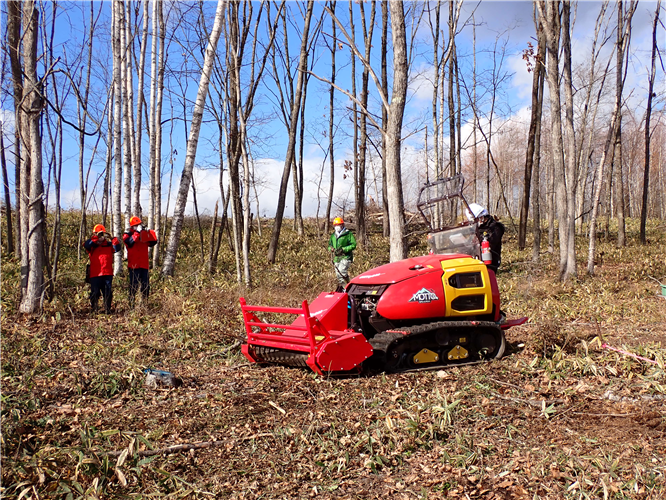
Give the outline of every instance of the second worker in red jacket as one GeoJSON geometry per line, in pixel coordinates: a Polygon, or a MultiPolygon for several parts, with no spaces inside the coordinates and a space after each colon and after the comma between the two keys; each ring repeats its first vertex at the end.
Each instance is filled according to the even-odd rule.
{"type": "Polygon", "coordinates": [[[84,242],[83,246],[88,253],[90,261],[90,268],[89,281],[91,286],[90,301],[93,314],[97,312],[98,301],[101,294],[103,298],[104,308],[105,313],[110,314],[112,301],[113,259],[113,254],[121,250],[121,245],[118,239],[106,233],[105,227],[101,224],[94,225],[92,237],[84,242]]]}
{"type": "Polygon", "coordinates": [[[130,227],[123,235],[123,241],[127,249],[127,257],[129,277],[129,295],[130,307],[134,307],[136,293],[140,289],[144,301],[147,301],[150,289],[149,282],[149,247],[154,247],[157,243],[157,236],[154,230],[143,228],[142,221],[139,217],[132,216],[129,221],[130,227]]]}

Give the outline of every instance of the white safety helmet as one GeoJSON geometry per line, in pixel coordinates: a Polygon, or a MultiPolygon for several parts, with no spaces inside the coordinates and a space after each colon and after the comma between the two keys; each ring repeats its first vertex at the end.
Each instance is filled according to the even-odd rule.
{"type": "Polygon", "coordinates": [[[480,217],[487,216],[490,214],[483,206],[475,203],[469,204],[469,210],[465,208],[465,214],[468,220],[471,222],[480,217]]]}

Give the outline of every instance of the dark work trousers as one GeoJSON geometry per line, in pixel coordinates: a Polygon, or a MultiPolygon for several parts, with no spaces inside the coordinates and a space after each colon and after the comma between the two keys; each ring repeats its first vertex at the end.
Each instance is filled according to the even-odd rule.
{"type": "Polygon", "coordinates": [[[135,268],[137,269],[128,269],[129,273],[129,296],[130,306],[134,307],[135,296],[138,290],[140,290],[144,300],[148,299],[150,289],[149,282],[149,274],[148,269],[135,268]]]}
{"type": "Polygon", "coordinates": [[[111,311],[112,295],[112,285],[113,275],[104,275],[106,276],[91,277],[90,280],[91,289],[90,296],[91,307],[93,312],[97,311],[98,301],[101,293],[103,298],[104,308],[105,312],[110,313],[111,311]]]}

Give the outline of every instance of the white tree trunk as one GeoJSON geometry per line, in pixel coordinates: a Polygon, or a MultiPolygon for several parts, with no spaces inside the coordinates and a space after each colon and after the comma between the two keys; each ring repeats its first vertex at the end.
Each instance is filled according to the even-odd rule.
{"type": "Polygon", "coordinates": [[[44,279],[43,269],[44,263],[44,216],[42,168],[42,151],[40,127],[40,121],[43,105],[40,86],[37,75],[38,12],[34,0],[26,0],[23,4],[23,21],[24,25],[23,44],[24,74],[25,74],[23,111],[27,116],[30,135],[29,149],[30,163],[29,189],[23,192],[28,211],[27,244],[23,251],[27,256],[27,280],[19,308],[19,312],[32,314],[40,311],[44,279]]]}
{"type": "Polygon", "coordinates": [[[139,201],[141,172],[139,162],[136,157],[134,111],[133,59],[134,57],[134,44],[131,27],[132,19],[132,13],[129,2],[124,2],[125,7],[124,14],[123,34],[125,38],[124,45],[125,76],[123,80],[125,88],[126,102],[124,103],[126,115],[126,129],[125,133],[127,164],[130,182],[130,189],[132,189],[132,180],[134,186],[133,190],[127,194],[131,205],[127,209],[130,215],[135,215],[140,216],[140,208],[139,201]]]}
{"type": "Polygon", "coordinates": [[[547,52],[547,75],[551,107],[551,141],[552,149],[555,191],[559,221],[560,253],[560,278],[564,277],[566,271],[568,251],[568,227],[566,223],[567,213],[567,201],[564,168],[564,145],[562,131],[561,109],[559,75],[559,47],[560,33],[559,2],[539,1],[537,5],[540,19],[545,31],[547,52]]]}
{"type": "Polygon", "coordinates": [[[242,281],[242,267],[241,263],[242,241],[242,230],[241,184],[239,166],[241,151],[240,143],[242,139],[238,128],[241,103],[236,89],[241,85],[237,81],[238,75],[237,66],[241,64],[238,45],[239,33],[242,28],[239,21],[238,10],[239,4],[230,4],[228,11],[228,21],[223,19],[228,25],[228,30],[226,34],[227,44],[225,57],[227,73],[227,82],[225,88],[227,99],[227,160],[229,175],[229,199],[231,206],[231,215],[232,237],[236,271],[236,277],[239,285],[242,281]]]}
{"type": "MultiPolygon", "coordinates": [[[[243,206],[244,210],[243,217],[243,231],[244,231],[242,247],[243,261],[243,266],[244,272],[243,277],[245,285],[249,287],[252,283],[251,279],[250,258],[251,209],[250,200],[251,170],[250,160],[247,149],[247,145],[244,140],[241,144],[244,169],[244,183],[245,187],[243,195],[243,206]]],[[[243,119],[242,128],[246,127],[243,119]]],[[[241,135],[245,136],[245,132],[241,135]]]]}
{"type": "Polygon", "coordinates": [[[562,45],[563,49],[563,83],[565,99],[565,115],[564,128],[566,143],[566,151],[565,182],[567,211],[566,216],[561,218],[560,225],[566,222],[567,240],[567,254],[566,267],[563,279],[566,280],[577,275],[575,243],[575,225],[576,205],[575,201],[577,174],[576,169],[576,144],[574,128],[573,95],[570,26],[570,2],[565,1],[563,7],[562,45]]]}
{"type": "Polygon", "coordinates": [[[210,76],[215,59],[217,45],[222,27],[222,18],[225,2],[224,0],[218,0],[214,23],[206,50],[199,86],[193,112],[191,126],[187,146],[186,157],[175,207],[172,225],[162,271],[163,275],[172,276],[174,271],[176,255],[181,233],[188,193],[197,150],[199,133],[202,121],[204,108],[209,86],[210,76]]]}
{"type": "Polygon", "coordinates": [[[134,199],[133,204],[135,213],[141,214],[142,210],[140,203],[140,188],[141,190],[142,164],[142,115],[145,102],[144,93],[144,79],[149,17],[149,0],[141,0],[143,3],[143,23],[139,62],[137,70],[138,76],[136,116],[136,127],[134,137],[134,156],[135,160],[134,173],[135,180],[134,199]]]}
{"type": "MultiPolygon", "coordinates": [[[[161,205],[161,194],[162,190],[161,175],[162,126],[161,122],[164,86],[165,61],[166,57],[165,48],[165,40],[166,34],[165,23],[163,15],[163,2],[157,2],[158,6],[157,14],[159,25],[159,49],[156,96],[155,108],[155,156],[152,164],[154,180],[154,186],[150,196],[153,198],[154,210],[154,230],[159,239],[162,232],[161,205]]],[[[159,244],[153,247],[153,267],[157,267],[159,264],[161,246],[159,244]]]]}
{"type": "Polygon", "coordinates": [[[113,80],[111,83],[111,90],[108,97],[107,108],[107,137],[106,142],[107,148],[105,162],[104,189],[102,196],[102,224],[106,226],[107,220],[109,201],[109,194],[111,187],[111,175],[113,167],[112,163],[113,155],[113,129],[114,97],[113,80]]]}
{"type": "Polygon", "coordinates": [[[132,149],[130,115],[133,111],[129,104],[128,81],[128,61],[129,57],[127,35],[127,22],[125,14],[125,2],[119,2],[118,7],[118,27],[120,34],[120,43],[119,47],[120,53],[120,86],[122,90],[121,96],[122,116],[122,145],[124,173],[123,185],[124,193],[124,228],[129,227],[129,220],[131,216],[132,189],[132,149]]]}
{"type": "Polygon", "coordinates": [[[401,135],[408,81],[408,68],[406,34],[404,11],[404,6],[402,2],[390,2],[389,6],[390,10],[394,56],[393,66],[394,70],[393,85],[393,90],[389,107],[386,137],[386,152],[387,192],[390,222],[390,261],[392,262],[406,258],[403,192],[401,174],[401,135]]]}
{"type": "Polygon", "coordinates": [[[149,111],[149,121],[148,125],[149,133],[149,188],[150,194],[148,226],[154,229],[155,219],[155,170],[156,136],[156,105],[155,105],[157,82],[157,61],[158,33],[157,10],[158,2],[153,2],[152,21],[151,58],[150,92],[149,111]]]}
{"type": "MultiPolygon", "coordinates": [[[[118,0],[113,0],[112,31],[113,69],[114,104],[113,129],[113,145],[115,161],[114,177],[113,198],[112,208],[113,214],[113,233],[117,236],[122,234],[123,230],[123,223],[121,215],[122,210],[121,203],[123,170],[122,155],[121,132],[121,118],[122,96],[121,73],[120,18],[119,13],[120,4],[118,0]]],[[[118,275],[122,270],[122,252],[116,252],[114,255],[114,275],[118,275]]]]}

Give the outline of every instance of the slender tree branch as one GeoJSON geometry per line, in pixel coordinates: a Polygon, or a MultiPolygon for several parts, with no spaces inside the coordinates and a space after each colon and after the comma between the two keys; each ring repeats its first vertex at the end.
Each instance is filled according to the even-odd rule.
{"type": "Polygon", "coordinates": [[[356,103],[360,108],[361,106],[361,111],[365,114],[375,127],[383,133],[382,127],[374,120],[372,116],[369,112],[354,95],[338,86],[338,85],[323,77],[319,76],[313,72],[308,70],[307,73],[319,80],[332,86],[341,92],[346,95],[356,103]]]}

